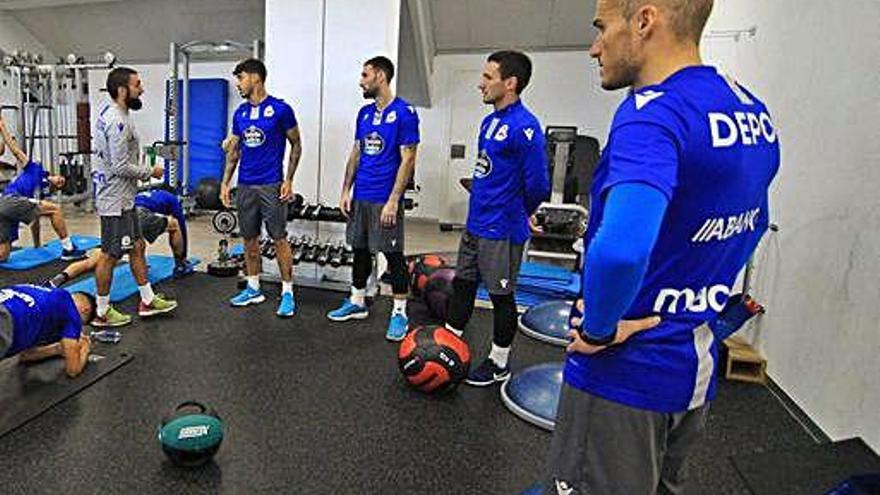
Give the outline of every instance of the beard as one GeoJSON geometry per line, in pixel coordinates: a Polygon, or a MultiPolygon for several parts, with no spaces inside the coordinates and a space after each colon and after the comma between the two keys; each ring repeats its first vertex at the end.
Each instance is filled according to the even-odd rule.
{"type": "Polygon", "coordinates": [[[127,106],[130,110],[139,111],[143,106],[143,101],[139,98],[132,98],[128,97],[126,101],[127,106]]]}
{"type": "Polygon", "coordinates": [[[363,97],[366,99],[373,99],[377,97],[378,91],[374,88],[370,88],[366,89],[363,89],[363,97]]]}

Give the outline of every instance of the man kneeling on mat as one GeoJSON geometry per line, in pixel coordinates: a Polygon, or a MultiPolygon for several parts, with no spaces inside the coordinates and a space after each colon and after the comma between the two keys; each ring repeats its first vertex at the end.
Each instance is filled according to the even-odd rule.
{"type": "Polygon", "coordinates": [[[18,355],[21,363],[34,362],[57,356],[64,356],[66,374],[72,378],[78,376],[86,366],[90,349],[90,338],[82,332],[83,321],[90,321],[94,314],[96,305],[93,296],[82,292],[70,293],[62,289],[47,288],[33,285],[14,285],[0,290],[0,359],[18,355]]]}
{"type": "MultiPolygon", "coordinates": [[[[77,249],[70,238],[60,205],[48,201],[35,199],[36,192],[54,191],[63,187],[66,179],[59,175],[49,175],[39,163],[30,160],[14,140],[6,127],[4,121],[0,117],[0,133],[3,142],[15,156],[20,172],[18,176],[8,185],[0,196],[0,262],[8,260],[11,249],[11,245],[18,237],[19,223],[32,224],[39,221],[40,216],[49,216],[52,226],[59,238],[63,249],[61,259],[66,260],[82,259],[86,253],[77,249]]],[[[34,245],[40,244],[35,233],[34,245]]],[[[38,232],[35,224],[33,232],[38,232]]]]}
{"type": "MultiPolygon", "coordinates": [[[[139,193],[135,198],[135,210],[140,223],[144,240],[149,244],[153,244],[161,234],[167,232],[171,249],[175,259],[174,278],[181,278],[192,273],[194,268],[187,262],[187,236],[186,223],[180,200],[173,194],[164,190],[158,189],[139,193]]],[[[100,249],[94,249],[89,252],[86,259],[70,264],[61,272],[41,283],[41,285],[49,287],[59,287],[85,273],[91,272],[96,269],[100,255],[100,249]]]]}

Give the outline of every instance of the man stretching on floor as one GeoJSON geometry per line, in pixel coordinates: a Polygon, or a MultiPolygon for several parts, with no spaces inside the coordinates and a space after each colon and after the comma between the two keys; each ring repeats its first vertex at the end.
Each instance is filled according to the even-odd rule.
{"type": "Polygon", "coordinates": [[[95,301],[91,295],[80,292],[72,294],[62,289],[54,289],[31,285],[14,285],[0,290],[0,360],[17,355],[21,363],[34,362],[57,356],[64,356],[66,374],[72,378],[78,376],[86,366],[90,348],[90,338],[82,332],[83,322],[91,320],[95,309],[95,301]]]}
{"type": "MultiPolygon", "coordinates": [[[[153,244],[162,233],[168,233],[170,247],[175,259],[174,278],[181,278],[193,272],[193,268],[187,261],[187,235],[186,222],[179,198],[170,192],[160,189],[139,193],[135,198],[136,209],[144,240],[149,244],[153,244]]],[[[63,271],[44,281],[41,285],[53,287],[59,287],[81,275],[96,269],[100,255],[100,250],[96,249],[88,252],[88,258],[69,265],[63,271]]]]}
{"type": "Polygon", "coordinates": [[[48,201],[34,198],[38,194],[61,189],[65,183],[64,177],[57,175],[49,175],[43,168],[41,164],[30,160],[12,137],[3,120],[0,117],[0,135],[3,145],[0,149],[0,156],[7,146],[15,157],[20,173],[5,189],[0,198],[0,262],[8,260],[11,249],[11,245],[18,237],[19,223],[31,224],[35,246],[39,245],[39,217],[45,216],[49,217],[53,228],[58,236],[62,246],[61,260],[74,260],[83,258],[86,253],[77,249],[70,238],[60,205],[48,201]]]}
{"type": "Polygon", "coordinates": [[[95,204],[101,223],[101,252],[96,269],[97,301],[96,317],[90,322],[97,327],[115,327],[129,324],[132,317],[121,313],[110,305],[110,292],[113,269],[123,255],[128,254],[132,273],[137,283],[141,298],[138,310],[140,317],[146,317],[171,312],[177,307],[177,301],[167,300],[154,293],[148,278],[148,269],[145,257],[145,245],[139,220],[134,207],[139,180],[164,177],[164,169],[160,164],[150,168],[139,163],[139,140],[129,114],[129,110],[138,110],[143,106],[140,97],[144,92],[139,74],[130,68],[117,67],[107,75],[106,88],[112,101],[101,109],[95,122],[94,142],[98,155],[92,175],[95,189],[95,204]]]}
{"type": "Polygon", "coordinates": [[[347,219],[347,242],[354,250],[351,296],[338,308],[327,315],[330,320],[337,321],[367,318],[368,312],[365,302],[365,292],[368,279],[372,271],[372,255],[381,251],[386,258],[391,276],[394,305],[385,337],[391,341],[403,340],[408,328],[406,309],[408,286],[404,256],[404,209],[401,204],[406,187],[413,175],[418,144],[420,140],[418,115],[412,105],[392,93],[390,86],[395,71],[391,60],[381,56],[368,60],[363,66],[360,84],[364,98],[376,101],[361,108],[355,121],[355,141],[348,159],[339,206],[347,219]]]}

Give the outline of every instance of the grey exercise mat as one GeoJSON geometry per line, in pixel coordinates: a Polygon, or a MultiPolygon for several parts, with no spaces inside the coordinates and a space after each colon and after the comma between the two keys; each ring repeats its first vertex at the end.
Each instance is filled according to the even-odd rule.
{"type": "Polygon", "coordinates": [[[73,380],[65,375],[63,359],[55,358],[38,363],[26,365],[19,364],[17,358],[10,358],[0,362],[0,438],[40,415],[61,402],[81,391],[133,359],[130,354],[119,352],[110,352],[102,355],[94,354],[82,374],[73,380]]]}

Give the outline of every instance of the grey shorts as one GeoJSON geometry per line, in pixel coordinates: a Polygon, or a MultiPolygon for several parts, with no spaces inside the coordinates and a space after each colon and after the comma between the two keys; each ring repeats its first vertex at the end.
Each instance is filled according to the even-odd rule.
{"type": "Polygon", "coordinates": [[[462,235],[460,243],[456,268],[456,277],[475,282],[482,280],[490,294],[497,295],[506,295],[515,292],[517,280],[522,259],[523,245],[511,243],[507,240],[497,240],[482,238],[465,231],[462,235]]]}
{"type": "Polygon", "coordinates": [[[387,253],[404,252],[404,207],[400,205],[397,212],[397,220],[394,226],[384,227],[381,222],[381,213],[385,203],[374,203],[356,200],[352,202],[350,219],[347,225],[346,234],[346,241],[354,249],[367,249],[372,253],[382,252],[387,253]]]}
{"type": "Polygon", "coordinates": [[[136,207],[136,211],[141,230],[142,235],[145,241],[151,244],[155,242],[157,238],[167,230],[168,224],[168,218],[164,215],[158,214],[142,207],[136,207]]]}
{"type": "Polygon", "coordinates": [[[240,235],[245,239],[254,239],[260,237],[262,224],[265,223],[267,233],[272,240],[287,238],[286,230],[288,209],[288,204],[279,199],[281,183],[267,185],[239,185],[237,190],[236,203],[240,235]]]}
{"type": "Polygon", "coordinates": [[[142,233],[138,216],[134,208],[129,210],[124,210],[120,216],[100,216],[101,242],[101,251],[117,259],[128,253],[134,245],[134,243],[142,238],[142,233]]]}
{"type": "Polygon", "coordinates": [[[569,493],[573,495],[600,494],[682,494],[684,489],[687,455],[704,431],[708,408],[708,404],[683,413],[666,414],[632,408],[575,389],[566,383],[563,386],[557,410],[556,425],[551,444],[548,469],[550,477],[544,494],[569,493]]]}
{"type": "Polygon", "coordinates": [[[16,237],[12,231],[19,229],[19,223],[30,224],[39,217],[39,201],[35,199],[12,195],[0,195],[0,243],[5,243],[10,242],[16,237]]]}
{"type": "Polygon", "coordinates": [[[14,336],[14,330],[12,317],[8,311],[4,306],[0,305],[0,359],[6,357],[6,354],[12,345],[14,336]]]}

